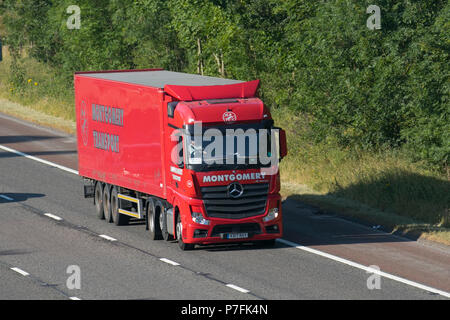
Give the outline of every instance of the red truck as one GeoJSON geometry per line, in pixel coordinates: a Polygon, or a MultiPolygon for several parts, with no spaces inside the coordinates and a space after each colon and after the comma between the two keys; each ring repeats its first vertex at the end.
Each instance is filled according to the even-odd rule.
{"type": "Polygon", "coordinates": [[[84,178],[84,197],[93,197],[97,216],[117,225],[127,224],[130,219],[144,219],[151,239],[177,240],[182,251],[192,249],[196,245],[235,242],[259,242],[269,245],[282,235],[282,220],[278,161],[287,154],[285,131],[275,127],[269,110],[256,95],[259,80],[247,82],[154,69],[77,72],[74,77],[78,149],[79,175],[84,178]],[[277,161],[263,162],[260,154],[267,155],[277,161]],[[269,144],[265,151],[258,147],[263,142],[269,144]]]}

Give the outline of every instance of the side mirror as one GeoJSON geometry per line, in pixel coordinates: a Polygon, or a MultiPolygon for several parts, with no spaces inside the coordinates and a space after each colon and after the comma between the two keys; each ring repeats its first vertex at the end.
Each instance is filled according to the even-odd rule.
{"type": "Polygon", "coordinates": [[[183,140],[181,135],[179,136],[178,145],[180,149],[178,151],[178,162],[176,163],[179,168],[183,169],[184,167],[184,153],[183,140]]]}
{"type": "Polygon", "coordinates": [[[284,158],[287,154],[287,143],[286,134],[285,130],[281,129],[280,128],[279,135],[280,155],[280,160],[284,158]]]}

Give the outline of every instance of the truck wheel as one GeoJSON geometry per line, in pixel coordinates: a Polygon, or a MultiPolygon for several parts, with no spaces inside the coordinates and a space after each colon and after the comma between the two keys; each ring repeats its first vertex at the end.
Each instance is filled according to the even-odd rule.
{"type": "Polygon", "coordinates": [[[112,222],[111,212],[110,197],[110,186],[107,184],[106,183],[103,189],[103,208],[105,220],[108,222],[112,222]]]}
{"type": "Polygon", "coordinates": [[[195,244],[188,244],[183,242],[182,235],[182,224],[180,215],[178,213],[177,217],[176,230],[176,237],[178,241],[178,245],[181,250],[186,251],[194,249],[195,244]]]}
{"type": "Polygon", "coordinates": [[[159,215],[156,214],[154,201],[151,199],[149,199],[147,205],[146,220],[147,218],[147,226],[150,236],[151,240],[158,240],[162,239],[161,228],[160,230],[159,219],[159,215]]]}
{"type": "Polygon", "coordinates": [[[103,190],[102,185],[100,182],[96,182],[94,194],[95,207],[97,215],[98,218],[102,220],[106,218],[104,216],[103,203],[103,190]]]}
{"type": "Polygon", "coordinates": [[[127,224],[129,220],[129,217],[125,215],[119,213],[119,201],[117,188],[113,185],[111,192],[111,213],[114,224],[118,226],[127,224]]]}
{"type": "Polygon", "coordinates": [[[159,217],[159,227],[161,231],[162,238],[166,241],[170,241],[174,238],[168,233],[167,228],[167,219],[164,206],[160,201],[156,201],[155,206],[155,211],[159,217]]]}

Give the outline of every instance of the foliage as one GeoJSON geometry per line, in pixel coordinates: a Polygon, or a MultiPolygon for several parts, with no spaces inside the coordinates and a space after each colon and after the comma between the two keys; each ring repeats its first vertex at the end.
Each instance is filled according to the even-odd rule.
{"type": "Polygon", "coordinates": [[[0,12],[5,29],[4,37],[15,62],[11,79],[18,83],[23,82],[19,60],[24,47],[30,56],[59,70],[60,74],[56,80],[66,83],[65,87],[70,91],[74,71],[154,67],[248,80],[256,78],[261,79],[260,95],[270,107],[301,115],[307,119],[305,135],[316,143],[330,143],[355,150],[382,150],[386,148],[404,148],[409,151],[411,160],[426,160],[431,167],[448,168],[450,148],[449,59],[450,6],[446,0],[380,0],[376,3],[381,9],[381,30],[370,30],[365,26],[369,15],[365,11],[372,1],[263,0],[246,1],[240,0],[78,0],[77,4],[81,10],[81,29],[69,30],[65,24],[69,16],[65,9],[74,1],[28,0],[3,0],[0,4],[0,12]]]}

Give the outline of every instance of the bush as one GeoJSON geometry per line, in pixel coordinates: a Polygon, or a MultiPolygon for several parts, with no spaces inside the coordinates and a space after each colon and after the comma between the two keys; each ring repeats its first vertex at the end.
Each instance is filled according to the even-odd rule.
{"type": "MultiPolygon", "coordinates": [[[[60,70],[60,78],[70,88],[74,71],[145,67],[161,67],[172,70],[203,73],[208,75],[233,77],[245,80],[261,78],[260,94],[269,107],[306,115],[309,119],[310,136],[317,142],[332,140],[344,148],[360,149],[376,151],[388,147],[409,149],[413,160],[426,160],[429,165],[444,168],[448,167],[449,145],[449,56],[449,26],[450,6],[446,0],[416,1],[381,0],[376,3],[381,9],[381,30],[369,30],[366,26],[368,1],[264,0],[253,1],[223,0],[143,0],[130,3],[119,0],[82,0],[77,2],[81,10],[81,30],[69,30],[66,26],[67,14],[66,9],[73,1],[30,0],[26,1],[4,0],[0,9],[6,29],[6,42],[12,50],[20,51],[22,47],[27,47],[31,56],[60,70]]],[[[20,77],[19,64],[12,77],[20,77]]],[[[16,83],[22,80],[13,78],[16,83]]]]}

